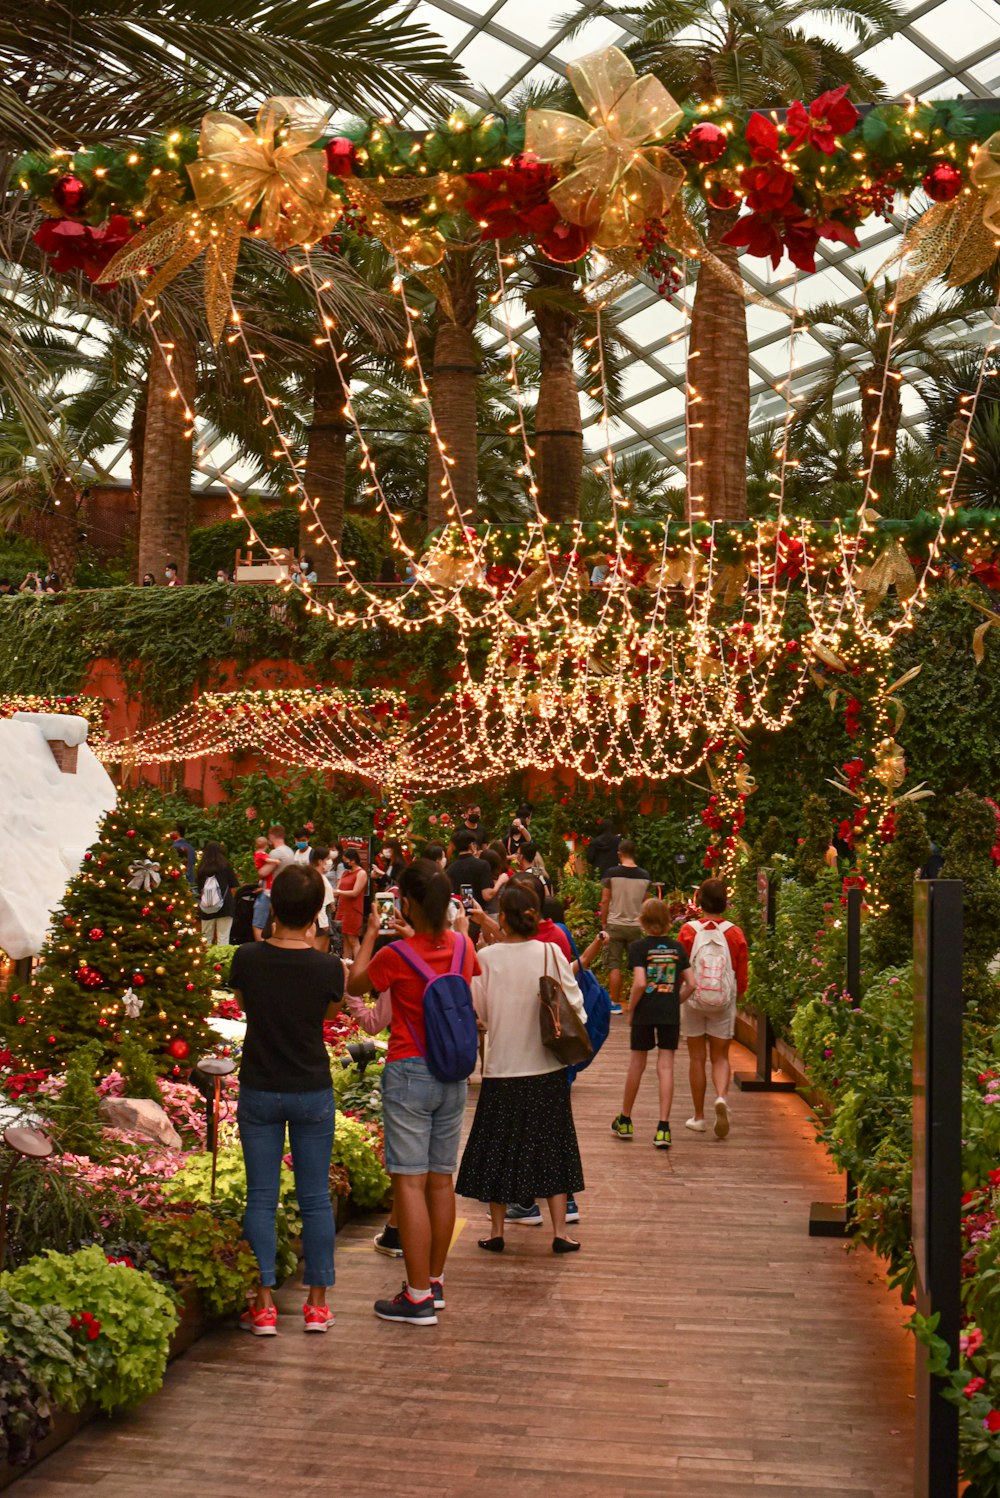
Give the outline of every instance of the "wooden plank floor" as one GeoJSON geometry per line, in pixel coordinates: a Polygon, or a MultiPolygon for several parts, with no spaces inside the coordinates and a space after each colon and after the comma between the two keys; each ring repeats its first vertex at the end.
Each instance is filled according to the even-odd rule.
{"type": "MultiPolygon", "coordinates": [[[[806,1235],[809,1202],[838,1189],[796,1096],[734,1096],[733,1133],[724,1144],[682,1128],[690,1110],[685,1076],[674,1111],[674,1151],[652,1149],[657,1107],[651,1072],[636,1109],[637,1139],[626,1145],[609,1134],[627,1055],[619,1021],[600,1059],[573,1089],[586,1176],[579,1256],[554,1258],[548,1229],[511,1228],[502,1258],[477,1250],[486,1221],[475,1203],[459,1204],[464,1218],[446,1276],[448,1306],[435,1329],[382,1324],[370,1314],[373,1297],[397,1289],[402,1270],[369,1248],[373,1224],[352,1224],[339,1240],[336,1329],[321,1339],[300,1334],[301,1291],[289,1286],[279,1299],[290,1315],[277,1339],[255,1340],[233,1329],[215,1330],[170,1369],[164,1391],[129,1416],[93,1425],[16,1485],[17,1498],[64,1498],[75,1490],[99,1498],[247,1498],[247,1494],[342,1494],[346,1498],[510,1498],[514,1495],[597,1495],[607,1498],[736,1498],[751,1491],[773,1498],[902,1498],[911,1491],[912,1351],[898,1298],[886,1291],[873,1258],[806,1235]]],[[[734,1045],[734,1062],[746,1069],[749,1056],[734,1045]]]]}

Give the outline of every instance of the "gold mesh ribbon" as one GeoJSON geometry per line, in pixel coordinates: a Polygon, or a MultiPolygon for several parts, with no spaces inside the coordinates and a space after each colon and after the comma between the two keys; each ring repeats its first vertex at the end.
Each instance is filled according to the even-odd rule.
{"type": "Polygon", "coordinates": [[[892,538],[870,566],[857,566],[855,574],[864,594],[863,610],[866,614],[871,613],[885,597],[890,586],[895,586],[897,598],[902,602],[916,595],[918,585],[913,566],[904,548],[898,538],[892,538]]]}
{"type": "Polygon", "coordinates": [[[199,159],[187,166],[199,209],[206,211],[236,207],[246,222],[259,205],[260,235],[283,250],[295,244],[314,243],[328,233],[341,215],[341,199],[327,188],[327,165],[324,151],[310,149],[328,123],[329,114],[321,112],[307,99],[277,96],[266,101],[257,113],[255,129],[231,114],[211,112],[203,117],[199,142],[199,159]]]}
{"type": "Polygon", "coordinates": [[[934,204],[907,233],[901,246],[879,267],[870,285],[890,266],[902,263],[895,299],[899,304],[919,294],[935,279],[944,276],[951,287],[961,286],[987,271],[996,259],[1000,234],[1000,132],[996,132],[978,147],[970,171],[971,185],[950,202],[934,204]]]}
{"type": "Polygon", "coordinates": [[[611,47],[568,65],[567,76],[587,114],[585,119],[556,110],[528,110],[525,149],[544,163],[570,167],[550,193],[550,199],[567,221],[588,228],[597,247],[609,249],[639,242],[645,222],[667,216],[686,174],[681,163],[657,142],[670,138],[683,118],[683,111],[662,84],[652,74],[638,78],[630,61],[617,47],[611,47]]]}

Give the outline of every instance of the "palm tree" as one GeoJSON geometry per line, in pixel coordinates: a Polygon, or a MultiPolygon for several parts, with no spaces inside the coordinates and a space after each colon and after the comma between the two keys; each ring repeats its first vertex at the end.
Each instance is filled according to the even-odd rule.
{"type": "Polygon", "coordinates": [[[457,520],[454,504],[462,517],[475,518],[478,492],[477,385],[482,366],[475,328],[483,312],[482,279],[492,275],[493,248],[476,245],[449,248],[440,268],[450,298],[450,311],[438,303],[433,345],[433,363],[430,381],[433,424],[440,442],[430,441],[427,477],[427,526],[430,531],[457,520]]]}
{"type": "Polygon", "coordinates": [[[810,325],[819,328],[829,355],[802,415],[807,421],[814,412],[831,403],[845,376],[853,379],[859,390],[864,442],[861,471],[872,470],[871,487],[876,498],[889,490],[902,414],[901,387],[904,379],[922,392],[948,379],[956,358],[976,344],[970,336],[943,341],[943,336],[964,325],[967,330],[990,309],[993,299],[963,291],[943,298],[935,293],[909,299],[897,308],[894,319],[889,312],[894,287],[887,280],[880,291],[870,285],[853,308],[828,301],[806,314],[810,325]]]}
{"type": "MultiPolygon", "coordinates": [[[[802,28],[807,17],[830,18],[851,27],[859,44],[868,44],[880,33],[894,30],[898,15],[893,0],[647,0],[646,4],[612,11],[640,29],[640,41],[631,53],[639,71],[652,69],[677,99],[710,102],[723,97],[739,108],[781,107],[797,97],[808,100],[824,89],[847,83],[856,99],[874,99],[883,85],[841,47],[802,28]]],[[[689,376],[698,398],[691,427],[688,461],[697,474],[691,489],[702,496],[708,518],[739,519],[746,517],[746,447],[749,422],[749,351],[743,298],[718,277],[702,269],[698,278],[689,341],[689,376]]],[[[737,221],[738,209],[725,210],[707,207],[707,247],[730,269],[738,272],[738,254],[723,238],[737,221]]]]}
{"type": "MultiPolygon", "coordinates": [[[[341,109],[383,112],[442,103],[438,89],[462,81],[461,70],[427,29],[379,0],[338,0],[318,8],[305,0],[289,0],[278,7],[245,7],[221,19],[217,0],[139,0],[125,10],[113,0],[41,0],[26,27],[22,4],[0,1],[0,189],[8,196],[8,223],[0,228],[0,244],[9,259],[37,260],[29,236],[23,233],[24,205],[8,194],[13,157],[24,147],[45,147],[57,140],[81,144],[134,139],[169,124],[195,123],[207,108],[246,109],[263,95],[295,93],[320,97],[341,109]]],[[[167,304],[158,329],[161,341],[173,344],[171,374],[161,356],[149,358],[149,383],[144,402],[139,569],[159,572],[169,559],[185,568],[191,480],[191,423],[181,415],[193,398],[198,333],[184,321],[167,322],[167,304]]],[[[0,303],[0,378],[11,391],[44,456],[50,431],[19,368],[22,357],[0,303]]]]}
{"type": "Polygon", "coordinates": [[[958,471],[956,489],[957,500],[973,508],[1000,509],[1000,362],[995,355],[988,358],[984,370],[981,353],[970,352],[954,360],[946,374],[924,393],[928,414],[926,436],[942,467],[941,485],[950,485],[968,428],[968,438],[972,445],[958,471]],[[968,425],[965,413],[978,392],[972,422],[968,425]]]}

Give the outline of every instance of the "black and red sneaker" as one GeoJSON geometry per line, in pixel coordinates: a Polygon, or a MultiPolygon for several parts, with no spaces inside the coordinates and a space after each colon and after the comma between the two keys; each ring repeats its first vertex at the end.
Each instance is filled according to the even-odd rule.
{"type": "Polygon", "coordinates": [[[375,1302],[374,1309],[376,1316],[384,1320],[417,1325],[437,1325],[434,1294],[431,1290],[425,1297],[418,1301],[412,1299],[404,1282],[400,1293],[391,1300],[380,1300],[375,1302]]]}

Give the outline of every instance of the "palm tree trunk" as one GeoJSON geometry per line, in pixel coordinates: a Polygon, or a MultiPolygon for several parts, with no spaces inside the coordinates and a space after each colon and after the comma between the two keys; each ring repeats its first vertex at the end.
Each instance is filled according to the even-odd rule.
{"type": "Polygon", "coordinates": [[[155,342],[151,349],[142,455],[142,482],[137,565],[138,577],[149,571],[161,582],[165,566],[176,561],[181,582],[187,580],[188,547],[192,485],[192,444],[191,425],[184,417],[185,408],[193,409],[197,341],[183,330],[165,325],[165,317],[157,324],[161,342],[172,343],[172,373],[155,342]]]}
{"type": "MultiPolygon", "coordinates": [[[[536,472],[541,513],[554,523],[579,517],[582,476],[583,442],[580,401],[573,359],[577,319],[570,310],[538,300],[532,308],[539,337],[540,375],[536,415],[536,472]]],[[[541,261],[534,270],[540,288],[568,291],[573,287],[573,273],[541,261]]]]}
{"type": "MultiPolygon", "coordinates": [[[[129,438],[131,490],[135,516],[131,548],[135,558],[138,535],[141,527],[142,467],[148,397],[149,372],[137,396],[130,425],[129,438]]],[[[141,573],[135,573],[132,580],[137,583],[141,582],[141,573]]]]}
{"type": "Polygon", "coordinates": [[[857,376],[860,391],[863,432],[863,462],[865,471],[872,464],[871,487],[875,498],[887,494],[891,483],[902,411],[900,388],[901,382],[893,376],[892,369],[886,376],[883,368],[873,367],[857,376]],[[873,446],[876,454],[872,461],[873,446]]]}
{"type": "MultiPolygon", "coordinates": [[[[346,483],[347,425],[344,414],[345,394],[330,352],[326,351],[323,362],[315,367],[312,400],[312,418],[307,442],[306,488],[315,508],[315,516],[308,507],[301,515],[299,529],[299,555],[311,557],[320,584],[331,584],[337,580],[337,565],[333,549],[322,540],[317,521],[330,538],[339,544],[343,534],[346,483]]],[[[344,360],[340,366],[346,380],[350,379],[348,363],[344,360]]]]}
{"type": "MultiPolygon", "coordinates": [[[[431,385],[433,419],[447,457],[452,460],[447,466],[458,507],[463,516],[474,517],[478,498],[478,450],[476,384],[480,372],[479,353],[474,334],[478,305],[474,256],[470,253],[450,251],[441,267],[451,298],[454,319],[447,318],[439,306],[431,385]]],[[[427,524],[430,531],[456,520],[442,460],[432,432],[429,450],[427,524]]]]}
{"type": "Polygon", "coordinates": [[[79,491],[71,479],[64,475],[55,480],[52,493],[52,504],[48,527],[48,554],[51,571],[57,572],[64,586],[72,586],[79,553],[79,491]]]}
{"type": "MultiPolygon", "coordinates": [[[[698,518],[740,520],[747,518],[746,468],[750,405],[749,392],[749,349],[744,298],[703,266],[699,273],[692,314],[689,347],[688,380],[695,393],[688,395],[690,432],[687,457],[690,473],[688,512],[698,518]]],[[[739,210],[720,211],[708,208],[708,248],[738,276],[739,258],[736,248],[722,243],[722,237],[735,223],[739,210]]]]}

